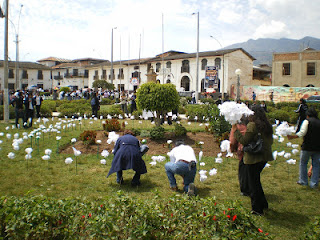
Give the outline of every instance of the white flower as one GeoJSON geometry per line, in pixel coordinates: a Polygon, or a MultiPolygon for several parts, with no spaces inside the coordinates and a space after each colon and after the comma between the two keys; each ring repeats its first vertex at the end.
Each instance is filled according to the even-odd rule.
{"type": "Polygon", "coordinates": [[[205,143],[203,141],[199,141],[198,143],[199,145],[203,145],[205,143]]]}
{"type": "Polygon", "coordinates": [[[174,141],[171,140],[167,140],[167,144],[170,144],[174,141]]]}
{"type": "Polygon", "coordinates": [[[200,122],[199,126],[203,126],[202,122],[201,124],[200,122]]]}
{"type": "Polygon", "coordinates": [[[107,141],[108,144],[111,144],[112,143],[112,139],[109,138],[107,141]]]}
{"type": "Polygon", "coordinates": [[[285,151],[281,151],[280,153],[279,151],[277,155],[279,156],[283,156],[285,153],[285,151]]]}
{"type": "Polygon", "coordinates": [[[191,125],[191,122],[188,122],[188,125],[191,125]]]}
{"type": "Polygon", "coordinates": [[[228,152],[226,155],[226,157],[233,157],[233,153],[232,152],[228,152]]]}
{"type": "Polygon", "coordinates": [[[5,129],[8,131],[10,128],[8,125],[5,129]]]}
{"type": "Polygon", "coordinates": [[[278,153],[279,152],[275,151],[273,153],[273,159],[276,160],[278,153]]]}
{"type": "Polygon", "coordinates": [[[76,138],[72,138],[71,141],[73,143],[75,143],[77,141],[76,138]]]}
{"type": "Polygon", "coordinates": [[[23,139],[26,140],[28,139],[28,136],[23,136],[23,139]]]}
{"type": "Polygon", "coordinates": [[[291,141],[290,143],[289,141],[286,145],[288,146],[286,147],[291,147],[292,145],[291,141]]]}
{"type": "Polygon", "coordinates": [[[212,176],[217,174],[217,170],[218,169],[214,168],[209,171],[209,175],[212,176]]]}
{"type": "Polygon", "coordinates": [[[80,156],[81,155],[81,151],[77,150],[76,148],[72,147],[73,151],[75,156],[80,156]]]}
{"type": "Polygon", "coordinates": [[[142,124],[142,121],[137,122],[140,124],[142,124]]]}
{"type": "Polygon", "coordinates": [[[9,134],[6,134],[7,139],[11,139],[11,134],[7,133],[9,134]]]}
{"type": "Polygon", "coordinates": [[[300,150],[294,149],[292,150],[292,154],[294,154],[294,155],[300,152],[298,151],[300,150]]]}
{"type": "Polygon", "coordinates": [[[102,114],[100,117],[100,120],[104,119],[103,118],[102,114]]]}
{"type": "Polygon", "coordinates": [[[103,142],[100,140],[96,140],[97,145],[98,144],[101,144],[103,142]]]}
{"type": "Polygon", "coordinates": [[[52,151],[51,149],[46,149],[45,152],[46,155],[51,155],[52,151]]]}
{"type": "Polygon", "coordinates": [[[109,152],[107,150],[103,150],[101,153],[101,156],[105,157],[105,158],[109,156],[109,152]]]}
{"type": "Polygon", "coordinates": [[[269,168],[271,165],[268,163],[266,163],[265,168],[269,168]]]}
{"type": "Polygon", "coordinates": [[[221,158],[222,157],[222,153],[218,153],[217,156],[217,157],[221,158]]]}
{"type": "Polygon", "coordinates": [[[27,154],[31,154],[33,150],[32,148],[26,148],[25,151],[27,154]]]}
{"type": "Polygon", "coordinates": [[[219,158],[215,158],[215,162],[218,163],[222,163],[223,161],[223,159],[218,157],[219,158]]]}
{"type": "Polygon", "coordinates": [[[254,114],[254,112],[248,108],[246,104],[239,104],[235,102],[224,102],[224,103],[219,105],[218,107],[220,111],[220,114],[223,115],[228,122],[233,125],[234,124],[239,123],[243,115],[248,116],[254,114]]]}
{"type": "Polygon", "coordinates": [[[273,134],[272,137],[273,135],[273,139],[275,139],[275,140],[279,138],[278,136],[273,134]]]}
{"type": "Polygon", "coordinates": [[[128,125],[128,123],[129,122],[125,121],[125,125],[128,125]]]}
{"type": "Polygon", "coordinates": [[[200,166],[205,166],[205,164],[206,163],[202,162],[201,161],[200,166]]]}
{"type": "Polygon", "coordinates": [[[101,159],[103,160],[100,160],[100,163],[104,165],[106,164],[106,160],[105,159],[101,159]]]}
{"type": "Polygon", "coordinates": [[[7,156],[9,157],[7,158],[14,159],[15,158],[15,154],[13,152],[9,152],[7,156]]]}
{"type": "Polygon", "coordinates": [[[205,170],[200,170],[199,173],[201,175],[206,175],[207,171],[205,170]]]}
{"type": "Polygon", "coordinates": [[[20,146],[16,144],[14,146],[13,144],[13,148],[16,152],[17,151],[21,148],[18,147],[20,146]]]}
{"type": "Polygon", "coordinates": [[[135,118],[133,114],[130,118],[132,120],[136,119],[135,118]]]}
{"type": "Polygon", "coordinates": [[[282,143],[284,140],[284,138],[283,137],[279,137],[279,138],[278,142],[282,143]]]}
{"type": "Polygon", "coordinates": [[[203,181],[207,180],[207,176],[205,175],[200,175],[200,182],[205,182],[203,181]]]}
{"type": "Polygon", "coordinates": [[[19,133],[15,133],[14,135],[14,139],[18,139],[19,137],[19,133]]]}
{"type": "Polygon", "coordinates": [[[107,119],[112,119],[112,116],[108,114],[107,117],[107,119]]]}
{"type": "Polygon", "coordinates": [[[4,133],[2,132],[0,132],[0,136],[4,136],[4,133]]]}
{"type": "Polygon", "coordinates": [[[46,155],[42,156],[42,159],[45,160],[49,160],[50,158],[50,156],[49,155],[46,155]]]}
{"type": "Polygon", "coordinates": [[[300,146],[297,144],[292,144],[292,148],[298,148],[300,146]]]}
{"type": "Polygon", "coordinates": [[[154,166],[158,163],[156,161],[152,161],[151,163],[150,161],[150,165],[154,166]]]}
{"type": "Polygon", "coordinates": [[[222,152],[227,152],[225,151],[230,152],[231,152],[230,147],[230,141],[228,140],[223,140],[220,145],[220,148],[222,152]]]}
{"type": "Polygon", "coordinates": [[[291,153],[285,153],[284,156],[284,158],[288,158],[287,159],[291,157],[291,153]]]}
{"type": "Polygon", "coordinates": [[[292,165],[296,164],[296,160],[292,159],[290,159],[286,161],[288,164],[292,164],[292,165]]]}
{"type": "Polygon", "coordinates": [[[295,133],[295,131],[294,126],[289,126],[288,122],[284,121],[280,124],[280,125],[276,127],[275,131],[276,135],[283,136],[291,135],[291,134],[295,133]]]}
{"type": "Polygon", "coordinates": [[[2,142],[4,141],[0,140],[0,144],[4,143],[2,142]]]}
{"type": "Polygon", "coordinates": [[[58,141],[61,140],[61,136],[56,136],[56,140],[58,141]]]}
{"type": "Polygon", "coordinates": [[[65,163],[67,164],[71,164],[73,161],[74,160],[70,157],[69,157],[65,159],[65,163]]]}
{"type": "Polygon", "coordinates": [[[27,160],[32,158],[31,154],[26,154],[25,156],[25,160],[27,160]]]}

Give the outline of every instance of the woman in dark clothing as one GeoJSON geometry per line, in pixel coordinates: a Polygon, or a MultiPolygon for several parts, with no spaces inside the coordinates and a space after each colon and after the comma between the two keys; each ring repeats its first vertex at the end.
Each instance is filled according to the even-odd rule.
{"type": "MultiPolygon", "coordinates": [[[[253,154],[248,152],[244,152],[243,162],[247,166],[248,180],[251,201],[252,211],[253,214],[262,215],[264,209],[268,209],[268,203],[265,197],[263,189],[261,183],[260,178],[260,174],[264,167],[267,162],[273,160],[272,152],[273,136],[273,131],[272,127],[267,118],[264,110],[258,105],[254,105],[252,109],[255,113],[249,117],[249,121],[245,135],[242,135],[240,131],[236,129],[234,133],[236,140],[245,146],[252,142],[256,141],[259,133],[260,133],[263,140],[263,148],[261,153],[253,154]]],[[[232,129],[237,128],[238,125],[233,125],[232,129]]]]}
{"type": "Polygon", "coordinates": [[[140,144],[137,138],[133,136],[133,132],[129,130],[124,130],[124,136],[120,137],[117,141],[114,148],[114,157],[112,163],[112,165],[107,177],[112,173],[117,172],[117,183],[122,184],[123,182],[122,171],[125,170],[132,169],[136,172],[131,182],[131,186],[136,186],[140,185],[140,175],[146,173],[147,173],[146,165],[142,158],[142,155],[140,149],[140,144]]]}
{"type": "Polygon", "coordinates": [[[299,113],[299,117],[297,122],[297,126],[296,133],[300,131],[300,128],[302,123],[306,118],[306,113],[308,109],[308,107],[306,103],[305,99],[301,98],[300,101],[300,103],[297,110],[294,111],[297,113],[299,113]]]}

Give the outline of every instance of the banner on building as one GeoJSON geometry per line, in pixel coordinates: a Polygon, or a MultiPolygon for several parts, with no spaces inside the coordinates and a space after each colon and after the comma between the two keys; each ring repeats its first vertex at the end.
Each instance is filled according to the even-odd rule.
{"type": "Polygon", "coordinates": [[[205,71],[205,86],[204,86],[207,90],[208,92],[208,89],[214,89],[218,88],[218,68],[215,66],[206,66],[205,71]]]}
{"type": "Polygon", "coordinates": [[[135,86],[139,85],[139,81],[138,78],[131,78],[130,81],[131,84],[135,86]]]}

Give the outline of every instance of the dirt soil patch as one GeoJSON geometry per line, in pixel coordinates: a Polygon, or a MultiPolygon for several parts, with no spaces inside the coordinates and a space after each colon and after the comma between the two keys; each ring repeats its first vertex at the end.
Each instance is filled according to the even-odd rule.
{"type": "MultiPolygon", "coordinates": [[[[202,145],[202,150],[206,156],[216,156],[220,152],[220,148],[213,135],[206,132],[200,132],[194,133],[188,132],[186,136],[180,137],[175,137],[173,133],[166,133],[165,139],[159,140],[153,140],[149,138],[144,138],[147,140],[147,144],[149,148],[149,150],[147,154],[152,156],[157,155],[165,155],[169,151],[167,143],[169,139],[173,141],[173,143],[178,139],[183,139],[186,144],[192,146],[197,154],[199,153],[200,149],[197,143],[201,141],[205,143],[202,145]]],[[[98,149],[98,145],[91,145],[87,147],[81,140],[75,143],[74,147],[82,152],[82,154],[96,154],[98,149]]],[[[107,141],[108,137],[104,133],[104,131],[97,131],[97,140],[101,140],[102,142],[99,147],[99,152],[105,149],[111,152],[115,144],[108,144],[107,141]]],[[[68,146],[60,151],[63,153],[73,154],[72,146],[68,146]]],[[[141,141],[143,138],[139,136],[137,138],[141,141]]],[[[120,137],[122,134],[120,132],[120,137]]]]}

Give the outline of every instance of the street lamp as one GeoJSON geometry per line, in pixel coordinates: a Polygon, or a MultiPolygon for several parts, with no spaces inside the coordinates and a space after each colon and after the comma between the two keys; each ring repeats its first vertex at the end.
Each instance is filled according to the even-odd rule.
{"type": "Polygon", "coordinates": [[[4,107],[3,114],[4,112],[3,116],[4,122],[7,123],[9,122],[9,101],[8,82],[8,16],[9,10],[8,12],[9,6],[9,0],[6,0],[5,3],[5,16],[4,35],[4,71],[3,90],[3,109],[4,107]]]}
{"type": "Polygon", "coordinates": [[[236,68],[235,73],[237,76],[237,95],[236,100],[239,101],[240,99],[240,76],[242,72],[241,69],[237,69],[236,68]]]}
{"type": "Polygon", "coordinates": [[[197,15],[197,45],[196,62],[196,89],[195,93],[196,97],[196,101],[198,101],[199,96],[198,95],[198,90],[199,74],[199,12],[195,13],[192,13],[192,15],[198,14],[197,15]]]}
{"type": "Polygon", "coordinates": [[[113,71],[113,30],[116,29],[117,29],[117,27],[113,27],[112,29],[111,38],[111,70],[110,74],[111,78],[110,81],[111,79],[111,84],[113,84],[113,74],[114,76],[113,71]]]}

